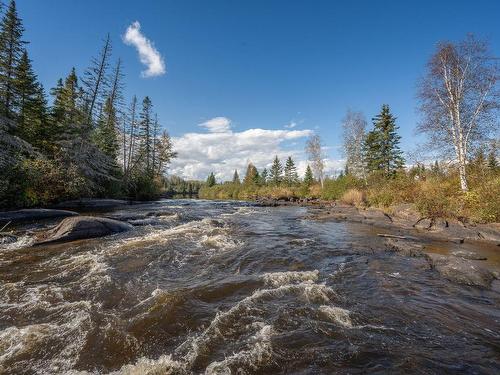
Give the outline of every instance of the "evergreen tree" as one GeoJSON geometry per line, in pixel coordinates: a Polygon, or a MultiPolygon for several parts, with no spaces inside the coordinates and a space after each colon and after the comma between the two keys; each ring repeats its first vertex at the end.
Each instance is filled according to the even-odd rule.
{"type": "Polygon", "coordinates": [[[139,116],[140,118],[139,126],[140,148],[140,157],[146,168],[146,170],[149,174],[151,171],[151,163],[153,146],[152,127],[153,126],[152,119],[152,103],[149,97],[147,95],[143,101],[142,106],[142,110],[139,116]]]}
{"type": "Polygon", "coordinates": [[[109,83],[109,79],[107,75],[112,48],[109,34],[108,34],[100,51],[97,57],[92,58],[90,67],[85,72],[82,80],[84,89],[84,96],[85,100],[84,108],[86,125],[91,128],[94,123],[96,110],[105,100],[109,83]]]}
{"type": "Polygon", "coordinates": [[[58,80],[57,86],[51,90],[51,94],[54,98],[53,105],[51,111],[51,119],[54,127],[54,131],[58,133],[59,138],[77,137],[82,135],[85,129],[82,125],[84,121],[84,115],[82,111],[82,90],[79,86],[78,79],[75,68],[72,69],[64,81],[64,85],[62,79],[58,80]]]}
{"type": "Polygon", "coordinates": [[[236,171],[235,169],[232,182],[233,184],[237,184],[239,185],[241,183],[238,173],[237,169],[236,171]]]}
{"type": "Polygon", "coordinates": [[[211,172],[206,181],[206,185],[209,187],[216,185],[216,180],[215,176],[213,172],[211,172]]]}
{"type": "Polygon", "coordinates": [[[46,104],[40,96],[40,85],[32,68],[31,62],[25,49],[16,68],[16,79],[14,82],[14,91],[16,94],[18,134],[30,143],[36,143],[41,134],[41,130],[45,119],[41,117],[45,113],[45,109],[40,107],[46,104]]]}
{"type": "Polygon", "coordinates": [[[177,153],[173,149],[173,143],[171,138],[166,130],[164,130],[161,135],[158,139],[155,144],[156,168],[154,172],[156,175],[160,175],[165,172],[167,166],[173,158],[177,157],[177,153]]]}
{"type": "Polygon", "coordinates": [[[251,163],[249,163],[247,167],[247,169],[245,177],[243,182],[245,185],[249,185],[256,184],[258,179],[258,172],[256,167],[251,163]]]}
{"type": "Polygon", "coordinates": [[[382,171],[385,176],[392,176],[396,171],[404,166],[404,160],[401,151],[399,147],[400,137],[397,133],[398,128],[395,123],[395,117],[390,113],[389,105],[383,105],[380,114],[373,119],[374,129],[368,133],[365,143],[365,158],[369,172],[382,171]]]}
{"type": "Polygon", "coordinates": [[[313,173],[312,170],[308,164],[307,166],[303,182],[304,182],[304,185],[308,186],[308,187],[312,185],[314,181],[313,173]]]}
{"type": "Polygon", "coordinates": [[[270,177],[269,175],[270,182],[276,186],[280,184],[282,180],[282,176],[283,168],[278,156],[275,156],[275,158],[272,165],[270,169],[270,177]]]}
{"type": "Polygon", "coordinates": [[[13,118],[16,105],[16,88],[17,72],[26,42],[22,41],[22,36],[24,29],[22,25],[22,20],[18,17],[15,0],[11,0],[7,10],[0,22],[0,89],[1,113],[8,118],[13,118]]]}
{"type": "Polygon", "coordinates": [[[298,176],[295,164],[291,156],[289,156],[286,161],[284,171],[284,179],[285,183],[289,186],[296,184],[298,180],[298,176]]]}
{"type": "Polygon", "coordinates": [[[261,181],[262,185],[266,185],[267,183],[269,173],[268,172],[267,168],[265,168],[262,170],[261,177],[261,181]]]}
{"type": "Polygon", "coordinates": [[[117,122],[115,109],[111,103],[111,98],[108,98],[105,103],[101,113],[98,119],[97,126],[94,137],[94,142],[102,152],[113,160],[117,160],[119,149],[117,129],[117,122]]]}
{"type": "Polygon", "coordinates": [[[497,159],[496,150],[496,145],[494,144],[492,144],[491,148],[488,154],[487,163],[488,168],[492,171],[496,171],[499,167],[499,164],[497,159]]]}

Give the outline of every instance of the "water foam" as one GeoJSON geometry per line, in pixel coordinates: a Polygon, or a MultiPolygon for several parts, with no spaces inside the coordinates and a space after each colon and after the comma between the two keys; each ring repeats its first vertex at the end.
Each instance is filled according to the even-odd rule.
{"type": "Polygon", "coordinates": [[[263,279],[266,284],[275,287],[284,285],[299,281],[307,281],[316,282],[319,278],[319,273],[318,269],[313,271],[297,271],[281,272],[267,273],[263,275],[263,279]]]}
{"type": "Polygon", "coordinates": [[[353,328],[353,324],[350,315],[350,311],[339,307],[333,306],[323,305],[318,308],[319,313],[326,318],[332,322],[336,323],[346,328],[353,328]]]}

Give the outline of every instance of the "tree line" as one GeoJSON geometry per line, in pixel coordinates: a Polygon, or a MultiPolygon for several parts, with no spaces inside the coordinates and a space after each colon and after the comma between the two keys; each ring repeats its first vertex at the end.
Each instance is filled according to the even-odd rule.
{"type": "Polygon", "coordinates": [[[45,90],[34,71],[23,36],[24,30],[22,20],[18,14],[15,1],[11,1],[6,9],[1,9],[0,38],[0,206],[27,206],[51,203],[57,200],[84,197],[128,197],[136,199],[146,199],[156,197],[161,188],[161,178],[170,161],[176,156],[171,140],[154,111],[151,99],[147,96],[140,101],[135,95],[127,107],[124,97],[124,68],[121,59],[112,60],[112,44],[109,34],[104,40],[101,48],[80,77],[74,67],[50,89],[50,104],[45,90]]]}

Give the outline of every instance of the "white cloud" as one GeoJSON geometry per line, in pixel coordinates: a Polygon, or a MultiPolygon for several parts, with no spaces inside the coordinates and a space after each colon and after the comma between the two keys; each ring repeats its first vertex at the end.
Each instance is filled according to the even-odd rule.
{"type": "Polygon", "coordinates": [[[291,121],[290,123],[284,126],[285,128],[290,129],[294,128],[298,125],[297,124],[295,121],[291,121]]]}
{"type": "MultiPolygon", "coordinates": [[[[303,140],[313,133],[310,129],[300,130],[277,130],[254,128],[238,132],[231,131],[231,121],[224,117],[218,117],[201,124],[208,132],[187,133],[179,137],[173,137],[174,147],[179,156],[173,160],[169,173],[189,179],[205,180],[209,173],[214,172],[218,181],[230,180],[236,168],[243,179],[248,163],[253,162],[260,171],[265,167],[269,168],[276,154],[283,162],[286,157],[291,156],[296,161],[299,173],[303,174],[307,164],[303,149],[303,140]]],[[[338,163],[334,161],[327,161],[328,167],[336,167],[338,163]]]]}
{"type": "Polygon", "coordinates": [[[140,30],[141,25],[138,21],[134,21],[127,29],[123,38],[124,43],[128,45],[132,45],[138,50],[140,62],[148,68],[141,73],[143,77],[153,77],[165,74],[166,70],[165,64],[161,55],[152,42],[143,35],[140,30]]]}
{"type": "Polygon", "coordinates": [[[199,126],[204,127],[210,132],[213,133],[224,133],[231,132],[231,120],[225,117],[215,117],[203,123],[199,124],[199,126]]]}

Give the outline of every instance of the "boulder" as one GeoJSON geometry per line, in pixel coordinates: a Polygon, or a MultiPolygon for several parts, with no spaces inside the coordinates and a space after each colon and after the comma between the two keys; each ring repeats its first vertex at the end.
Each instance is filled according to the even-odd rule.
{"type": "Polygon", "coordinates": [[[496,277],[491,271],[483,267],[477,262],[459,257],[436,254],[426,254],[427,258],[431,268],[439,272],[442,276],[451,281],[466,285],[483,287],[484,288],[490,288],[492,281],[496,279],[496,277]]]}
{"type": "Polygon", "coordinates": [[[111,219],[99,217],[81,216],[70,217],[63,220],[56,226],[40,235],[34,245],[39,245],[51,243],[66,242],[83,239],[101,237],[121,232],[127,231],[133,228],[131,224],[111,219]]]}
{"type": "Polygon", "coordinates": [[[77,216],[79,214],[76,212],[64,210],[52,209],[22,209],[20,210],[12,211],[0,212],[0,224],[5,222],[6,223],[10,221],[14,223],[18,222],[33,221],[37,220],[58,218],[65,217],[77,216]]]}

